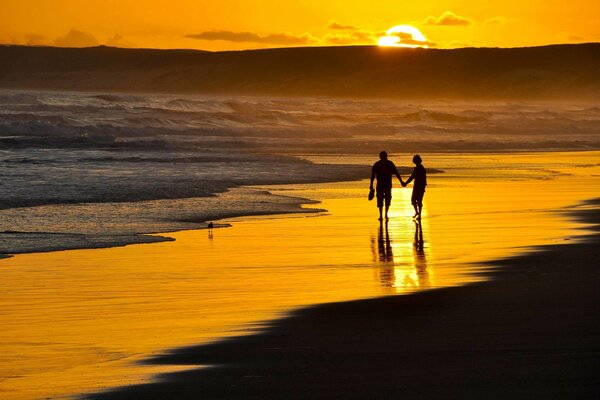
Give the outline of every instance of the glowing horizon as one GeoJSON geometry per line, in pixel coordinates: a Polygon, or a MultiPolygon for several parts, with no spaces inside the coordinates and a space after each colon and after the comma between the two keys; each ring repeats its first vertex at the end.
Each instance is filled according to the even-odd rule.
{"type": "MultiPolygon", "coordinates": [[[[217,51],[282,47],[356,45],[375,45],[391,26],[411,26],[427,38],[427,45],[409,44],[404,47],[436,47],[441,48],[474,47],[518,47],[565,43],[600,42],[600,3],[594,0],[585,0],[578,3],[578,7],[571,7],[557,0],[530,2],[512,0],[484,5],[474,0],[467,0],[459,5],[449,1],[402,4],[389,0],[381,0],[374,8],[372,4],[334,0],[324,3],[314,0],[286,2],[284,6],[274,0],[261,0],[250,4],[240,0],[234,0],[224,3],[207,0],[148,0],[141,9],[139,2],[131,0],[89,0],[84,3],[72,0],[4,0],[0,17],[0,44],[43,45],[71,47],[86,47],[100,45],[139,48],[184,48],[217,51]]],[[[389,44],[395,39],[387,38],[389,44]]]]}
{"type": "Polygon", "coordinates": [[[385,35],[379,38],[378,42],[378,46],[389,47],[426,48],[430,47],[428,41],[424,35],[416,27],[409,25],[397,25],[387,30],[385,35]]]}

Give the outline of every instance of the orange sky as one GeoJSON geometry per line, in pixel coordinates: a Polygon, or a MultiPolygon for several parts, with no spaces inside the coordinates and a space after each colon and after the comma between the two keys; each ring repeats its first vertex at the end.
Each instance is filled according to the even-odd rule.
{"type": "Polygon", "coordinates": [[[600,0],[506,0],[487,3],[479,0],[435,1],[385,1],[316,0],[294,1],[268,0],[243,1],[237,0],[218,1],[198,0],[0,0],[0,43],[43,44],[70,46],[84,46],[105,44],[123,47],[188,48],[213,50],[248,49],[252,48],[354,44],[375,44],[379,36],[390,27],[401,23],[416,26],[435,47],[491,46],[507,47],[539,45],[554,43],[600,42],[600,0]]]}

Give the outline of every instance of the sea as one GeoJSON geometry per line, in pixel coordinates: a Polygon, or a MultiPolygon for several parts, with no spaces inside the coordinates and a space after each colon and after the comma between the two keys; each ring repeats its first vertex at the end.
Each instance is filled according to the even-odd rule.
{"type": "MultiPolygon", "coordinates": [[[[228,96],[211,96],[0,90],[0,256],[26,252],[109,246],[160,241],[166,238],[141,234],[204,227],[207,222],[226,217],[300,211],[300,200],[274,196],[268,192],[246,188],[250,185],[325,182],[361,179],[370,175],[369,165],[383,149],[391,153],[534,151],[577,150],[600,148],[600,107],[594,104],[509,102],[471,102],[444,100],[414,102],[379,99],[292,98],[228,96]],[[340,155],[337,163],[309,162],[302,154],[340,155]],[[362,165],[343,162],[344,156],[363,155],[371,157],[362,165]]],[[[404,173],[411,171],[410,158],[397,163],[404,173]]]]}

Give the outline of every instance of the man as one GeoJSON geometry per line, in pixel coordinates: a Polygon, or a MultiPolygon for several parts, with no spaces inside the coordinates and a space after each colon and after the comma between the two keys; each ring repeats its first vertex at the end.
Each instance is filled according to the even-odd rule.
{"type": "Polygon", "coordinates": [[[411,198],[411,202],[415,210],[415,215],[412,217],[416,219],[421,219],[422,206],[422,202],[427,184],[426,171],[422,164],[422,158],[418,155],[413,156],[413,163],[416,165],[411,175],[403,186],[404,187],[412,181],[414,180],[413,190],[411,198]]]}
{"type": "Polygon", "coordinates": [[[384,204],[385,202],[385,218],[388,219],[388,211],[391,203],[392,179],[392,175],[397,176],[402,186],[405,186],[397,169],[393,162],[387,159],[387,151],[383,151],[379,153],[380,160],[375,163],[372,168],[372,172],[370,180],[370,190],[373,190],[373,183],[376,177],[377,181],[376,192],[377,202],[377,206],[379,209],[379,220],[382,221],[382,213],[384,204]]]}

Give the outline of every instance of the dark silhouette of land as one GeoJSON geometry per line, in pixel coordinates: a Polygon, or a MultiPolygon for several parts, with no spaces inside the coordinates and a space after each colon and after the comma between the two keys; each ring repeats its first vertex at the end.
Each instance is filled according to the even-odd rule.
{"type": "Polygon", "coordinates": [[[186,50],[123,49],[100,46],[92,48],[71,48],[0,46],[0,88],[22,88],[231,94],[309,95],[412,98],[450,97],[455,98],[533,98],[573,98],[598,100],[600,91],[600,43],[521,48],[468,48],[451,50],[386,48],[372,46],[287,48],[241,51],[213,52],[186,50]]]}
{"type": "MultiPolygon", "coordinates": [[[[262,331],[252,335],[231,338],[215,343],[180,349],[153,359],[148,363],[182,365],[207,365],[212,367],[162,375],[160,380],[92,396],[95,400],[122,399],[351,399],[549,399],[599,398],[600,393],[600,292],[598,288],[600,257],[600,201],[595,201],[595,209],[582,211],[581,218],[594,223],[595,234],[578,243],[543,247],[538,252],[492,263],[488,274],[493,280],[461,287],[448,288],[408,295],[321,305],[300,310],[288,317],[272,322],[262,331]]],[[[421,233],[417,230],[415,241],[416,258],[420,250],[421,233]]]]}

